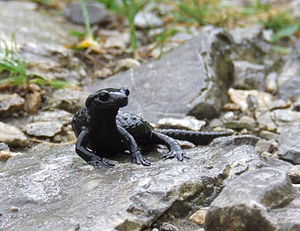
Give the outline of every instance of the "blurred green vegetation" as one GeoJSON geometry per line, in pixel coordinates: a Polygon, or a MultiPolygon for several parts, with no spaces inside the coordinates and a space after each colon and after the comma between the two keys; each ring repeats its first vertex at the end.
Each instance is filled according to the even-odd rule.
{"type": "MultiPolygon", "coordinates": [[[[240,4],[236,4],[237,1],[219,0],[94,0],[103,4],[109,10],[113,11],[120,16],[127,20],[130,33],[130,47],[133,52],[139,45],[137,35],[137,29],[134,22],[136,14],[143,10],[146,5],[150,3],[165,4],[172,7],[161,16],[165,23],[164,31],[158,34],[154,40],[160,47],[167,41],[170,36],[174,35],[174,25],[179,24],[188,28],[191,26],[202,27],[200,26],[211,25],[232,29],[236,27],[247,27],[255,24],[259,24],[273,31],[272,42],[276,42],[289,39],[293,36],[299,36],[300,32],[300,22],[291,14],[291,10],[286,7],[288,1],[280,3],[273,1],[269,1],[269,3],[264,3],[267,1],[256,0],[240,1],[240,4]]],[[[59,7],[63,1],[65,5],[67,1],[53,0],[33,0],[42,4],[50,5],[59,7]]],[[[85,37],[91,38],[91,32],[88,20],[86,20],[86,26],[85,37]]],[[[87,46],[91,45],[95,47],[95,42],[85,42],[84,45],[87,46]]],[[[86,0],[79,0],[82,6],[86,0]]]]}
{"type": "Polygon", "coordinates": [[[143,9],[143,7],[150,1],[142,0],[98,0],[98,2],[102,3],[108,9],[112,11],[113,11],[121,16],[126,18],[128,22],[130,31],[130,41],[131,49],[134,51],[138,46],[138,41],[136,31],[135,22],[134,24],[136,14],[143,9]]]}
{"type": "Polygon", "coordinates": [[[56,88],[61,88],[69,85],[67,82],[58,80],[52,80],[42,76],[33,76],[28,73],[26,61],[17,53],[16,45],[15,40],[13,35],[11,41],[10,40],[11,45],[4,41],[0,40],[0,85],[10,85],[25,86],[33,83],[38,85],[43,86],[47,85],[56,88]]]}
{"type": "MultiPolygon", "coordinates": [[[[131,39],[131,49],[136,49],[138,44],[136,34],[136,29],[134,25],[134,16],[148,3],[161,3],[168,4],[174,8],[168,12],[163,16],[168,19],[164,21],[171,24],[182,23],[187,27],[193,25],[200,26],[211,25],[228,28],[241,27],[246,27],[255,24],[260,24],[273,31],[272,41],[276,42],[282,39],[287,39],[295,35],[299,36],[300,28],[300,22],[290,13],[291,9],[287,9],[285,6],[286,3],[279,3],[275,4],[271,1],[268,3],[258,0],[246,1],[245,5],[238,7],[229,1],[219,0],[177,0],[173,1],[169,0],[153,0],[149,1],[143,0],[97,0],[105,5],[107,9],[111,10],[128,19],[130,29],[131,39]]],[[[159,34],[155,41],[161,44],[167,41],[167,39],[174,31],[167,28],[165,31],[159,34]]]]}

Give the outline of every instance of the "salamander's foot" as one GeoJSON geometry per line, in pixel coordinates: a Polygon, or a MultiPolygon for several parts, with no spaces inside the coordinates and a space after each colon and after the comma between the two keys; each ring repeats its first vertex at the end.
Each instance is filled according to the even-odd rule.
{"type": "Polygon", "coordinates": [[[98,157],[94,157],[96,158],[93,158],[89,161],[87,162],[92,165],[96,168],[104,167],[106,168],[110,168],[114,167],[114,164],[110,163],[110,162],[103,158],[98,157]]]}
{"type": "Polygon", "coordinates": [[[132,162],[139,165],[141,164],[145,166],[149,166],[152,164],[144,157],[143,156],[140,152],[141,151],[138,151],[132,154],[132,162]]]}
{"type": "Polygon", "coordinates": [[[162,155],[161,158],[166,160],[167,159],[171,159],[176,157],[179,161],[183,161],[185,159],[189,159],[189,157],[187,157],[185,152],[182,150],[178,150],[174,151],[175,150],[171,151],[162,155]]]}

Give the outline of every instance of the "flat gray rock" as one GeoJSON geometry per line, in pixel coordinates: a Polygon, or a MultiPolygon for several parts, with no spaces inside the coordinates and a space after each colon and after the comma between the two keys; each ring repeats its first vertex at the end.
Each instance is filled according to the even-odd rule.
{"type": "Polygon", "coordinates": [[[27,134],[38,137],[52,137],[54,136],[61,131],[64,123],[60,121],[56,120],[54,121],[43,121],[30,123],[25,125],[24,129],[27,134]]]}
{"type": "Polygon", "coordinates": [[[129,105],[124,109],[136,114],[141,115],[152,122],[157,122],[159,118],[168,117],[182,117],[188,114],[193,115],[199,119],[216,117],[218,114],[223,103],[227,101],[226,93],[231,81],[232,64],[229,58],[233,44],[229,35],[222,30],[218,29],[211,32],[201,33],[192,40],[168,54],[167,54],[160,60],[149,63],[116,75],[103,81],[99,81],[88,87],[88,91],[93,92],[102,88],[111,87],[115,88],[122,87],[128,87],[132,93],[129,99],[129,105]]]}
{"type": "Polygon", "coordinates": [[[299,66],[300,60],[300,51],[299,46],[300,42],[296,43],[296,44],[292,54],[286,58],[282,69],[280,74],[278,78],[278,85],[279,87],[278,92],[281,98],[283,99],[287,99],[291,98],[295,100],[296,99],[300,96],[300,64],[299,66]]]}
{"type": "MultiPolygon", "coordinates": [[[[158,159],[159,155],[156,151],[146,157],[153,163],[150,167],[139,166],[130,163],[130,156],[117,157],[116,166],[112,169],[93,169],[74,153],[74,146],[70,146],[48,149],[11,158],[5,163],[0,163],[2,171],[0,175],[0,211],[3,215],[1,216],[0,229],[7,230],[73,230],[77,227],[84,230],[122,230],[131,231],[149,227],[154,223],[159,223],[165,213],[173,213],[171,208],[185,217],[189,214],[178,203],[188,203],[207,204],[211,202],[219,191],[224,179],[234,178],[246,171],[255,169],[264,164],[253,146],[245,145],[239,146],[232,145],[226,146],[230,151],[225,151],[222,145],[210,147],[199,147],[186,151],[191,160],[180,162],[174,159],[165,161],[158,159]]],[[[225,139],[232,139],[230,136],[225,139]]]]}
{"type": "Polygon", "coordinates": [[[265,66],[261,65],[259,65],[239,60],[241,61],[235,61],[233,62],[234,68],[234,87],[236,88],[245,89],[249,89],[264,90],[264,81],[265,75],[266,69],[265,71],[265,66]]]}
{"type": "Polygon", "coordinates": [[[245,174],[235,179],[229,183],[211,205],[206,216],[205,226],[207,231],[214,230],[222,230],[226,231],[237,230],[255,230],[259,231],[274,230],[278,230],[278,223],[271,221],[268,215],[268,211],[277,208],[282,208],[284,207],[294,200],[297,191],[294,189],[286,171],[273,168],[262,168],[245,174]]]}
{"type": "Polygon", "coordinates": [[[299,137],[300,131],[300,123],[295,123],[294,125],[284,129],[279,138],[278,143],[279,141],[278,153],[279,157],[294,164],[300,164],[300,135],[299,137]]]}
{"type": "MultiPolygon", "coordinates": [[[[107,22],[109,17],[111,15],[100,2],[85,2],[88,13],[90,22],[92,24],[107,22]]],[[[83,25],[85,25],[84,17],[79,2],[71,2],[64,10],[63,15],[71,22],[83,25]]]]}
{"type": "Polygon", "coordinates": [[[0,117],[5,117],[10,116],[13,114],[11,113],[17,112],[23,108],[24,106],[25,101],[22,97],[15,93],[13,94],[0,94],[0,117]]]}
{"type": "Polygon", "coordinates": [[[0,122],[0,142],[2,142],[7,144],[10,146],[25,146],[28,144],[28,140],[24,133],[17,128],[11,125],[6,124],[2,122],[0,122]]]}

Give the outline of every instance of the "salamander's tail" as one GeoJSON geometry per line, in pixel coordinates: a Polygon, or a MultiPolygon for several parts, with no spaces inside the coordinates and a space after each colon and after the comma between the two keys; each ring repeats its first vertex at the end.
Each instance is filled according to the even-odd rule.
{"type": "Polygon", "coordinates": [[[229,136],[233,134],[232,132],[226,131],[221,131],[217,132],[211,131],[194,131],[175,129],[159,129],[161,130],[156,130],[156,131],[169,136],[175,139],[184,140],[191,142],[197,145],[205,145],[209,143],[214,139],[221,136],[229,136]]]}

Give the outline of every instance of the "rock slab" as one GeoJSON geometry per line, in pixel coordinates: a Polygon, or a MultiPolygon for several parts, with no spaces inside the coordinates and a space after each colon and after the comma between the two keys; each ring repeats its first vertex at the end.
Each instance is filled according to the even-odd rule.
{"type": "MultiPolygon", "coordinates": [[[[100,230],[104,231],[117,230],[136,231],[152,225],[161,216],[180,204],[192,203],[196,200],[198,205],[210,203],[220,189],[223,180],[227,177],[235,177],[248,169],[255,169],[263,164],[254,147],[249,145],[244,145],[240,147],[233,145],[226,146],[227,150],[216,144],[210,148],[206,147],[199,147],[186,151],[191,160],[180,162],[175,160],[159,161],[159,153],[154,152],[147,157],[153,164],[149,167],[139,166],[130,163],[130,157],[116,157],[118,161],[113,169],[93,169],[74,153],[74,146],[68,146],[48,149],[11,158],[4,164],[0,163],[1,170],[0,179],[0,230],[59,230],[73,230],[79,227],[83,230],[100,230]]],[[[188,216],[188,212],[180,205],[175,211],[183,216],[188,216]]]]}
{"type": "Polygon", "coordinates": [[[269,209],[281,208],[290,203],[295,197],[296,190],[294,189],[286,171],[273,168],[263,168],[245,174],[229,183],[220,194],[217,199],[214,200],[207,213],[205,224],[207,230],[222,230],[226,231],[233,230],[256,230],[260,231],[271,230],[278,230],[277,224],[272,223],[267,213],[269,209]]]}
{"type": "Polygon", "coordinates": [[[122,87],[128,87],[132,94],[129,99],[131,103],[124,109],[136,114],[141,115],[152,122],[157,122],[159,118],[166,117],[182,117],[188,114],[193,115],[199,119],[216,117],[221,109],[222,104],[226,102],[226,92],[232,80],[232,64],[229,58],[231,51],[232,44],[231,37],[221,29],[201,33],[192,40],[170,53],[165,55],[161,60],[152,62],[116,75],[106,80],[97,82],[88,88],[88,91],[93,92],[102,88],[111,87],[115,88],[122,87]]]}
{"type": "Polygon", "coordinates": [[[283,130],[282,134],[279,136],[279,140],[278,154],[280,158],[288,161],[294,164],[300,164],[300,135],[299,137],[300,131],[300,123],[296,123],[295,125],[283,130]]]}

